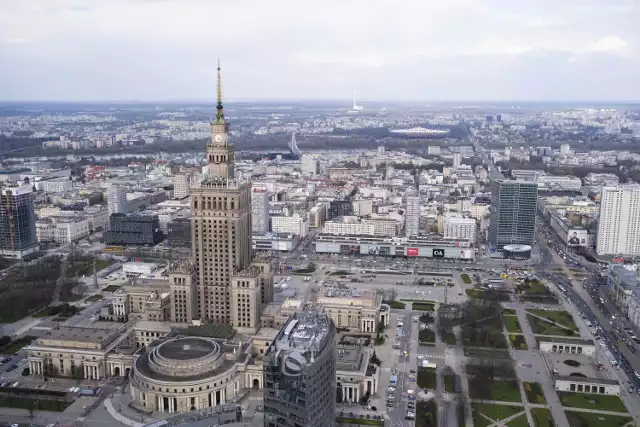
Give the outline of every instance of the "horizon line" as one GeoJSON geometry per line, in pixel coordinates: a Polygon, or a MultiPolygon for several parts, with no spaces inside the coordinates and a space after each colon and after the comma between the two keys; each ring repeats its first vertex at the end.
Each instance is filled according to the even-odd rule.
{"type": "MultiPolygon", "coordinates": [[[[426,100],[393,100],[389,99],[373,100],[367,100],[365,99],[358,102],[371,103],[416,103],[429,104],[436,103],[440,104],[461,103],[549,103],[557,104],[560,103],[614,103],[631,104],[640,103],[640,99],[559,99],[555,100],[549,99],[544,100],[528,99],[508,99],[502,100],[480,99],[458,99],[446,100],[440,99],[426,100]]],[[[141,104],[150,103],[195,103],[216,104],[218,100],[214,99],[185,98],[183,99],[150,99],[146,100],[134,99],[106,100],[95,99],[77,100],[53,99],[32,99],[10,100],[0,99],[0,104],[29,103],[93,103],[108,104],[137,103],[141,104]]],[[[224,103],[246,103],[285,102],[334,102],[338,103],[347,102],[351,103],[354,99],[348,98],[275,98],[271,99],[265,98],[238,98],[234,99],[227,99],[224,103]]]]}

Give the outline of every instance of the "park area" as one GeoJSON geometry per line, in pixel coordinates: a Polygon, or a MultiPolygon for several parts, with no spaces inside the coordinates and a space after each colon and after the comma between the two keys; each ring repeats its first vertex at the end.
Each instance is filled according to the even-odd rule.
{"type": "Polygon", "coordinates": [[[514,416],[513,422],[505,423],[505,425],[520,427],[519,426],[527,427],[528,425],[525,416],[524,420],[524,424],[516,423],[522,416],[522,415],[515,417],[518,414],[523,412],[525,408],[518,406],[511,406],[492,404],[472,403],[472,414],[474,427],[486,427],[490,425],[494,425],[497,422],[514,416]]]}
{"type": "Polygon", "coordinates": [[[558,304],[557,298],[544,284],[537,280],[525,280],[524,282],[517,285],[516,287],[516,291],[520,299],[528,302],[544,304],[558,304]]]}
{"type": "Polygon", "coordinates": [[[527,399],[529,403],[540,404],[546,404],[546,400],[540,384],[536,382],[524,382],[523,386],[527,399]]]}
{"type": "Polygon", "coordinates": [[[624,403],[619,396],[611,395],[604,395],[584,393],[562,392],[558,392],[558,396],[564,407],[569,407],[595,410],[628,413],[627,409],[624,403]]]}
{"type": "Polygon", "coordinates": [[[528,348],[525,339],[523,335],[513,334],[509,334],[509,339],[512,349],[517,350],[527,350],[528,348]]]}
{"type": "Polygon", "coordinates": [[[578,331],[578,328],[571,314],[566,311],[560,310],[551,310],[531,309],[527,312],[540,317],[546,319],[551,322],[553,322],[572,330],[578,331]]]}
{"type": "Polygon", "coordinates": [[[522,333],[522,330],[517,317],[513,315],[505,315],[503,312],[502,319],[505,326],[505,327],[509,333],[522,333]]]}
{"type": "Polygon", "coordinates": [[[469,381],[469,390],[471,398],[475,399],[490,400],[505,402],[521,402],[521,396],[517,380],[497,380],[474,377],[473,379],[469,381]]]}
{"type": "Polygon", "coordinates": [[[556,324],[552,321],[537,317],[531,314],[527,314],[527,319],[529,323],[534,334],[538,335],[555,336],[578,336],[578,331],[565,327],[556,324]]]}
{"type": "Polygon", "coordinates": [[[420,367],[417,373],[417,384],[420,388],[424,389],[428,389],[432,390],[437,388],[437,378],[436,369],[432,368],[420,367]]]}
{"type": "Polygon", "coordinates": [[[556,424],[551,413],[549,409],[536,407],[534,408],[530,408],[530,412],[534,422],[534,427],[555,427],[556,424]]]}
{"type": "Polygon", "coordinates": [[[571,427],[622,427],[624,426],[633,427],[633,424],[629,425],[629,422],[633,421],[632,417],[610,415],[595,413],[580,412],[567,410],[565,413],[571,427]]]}

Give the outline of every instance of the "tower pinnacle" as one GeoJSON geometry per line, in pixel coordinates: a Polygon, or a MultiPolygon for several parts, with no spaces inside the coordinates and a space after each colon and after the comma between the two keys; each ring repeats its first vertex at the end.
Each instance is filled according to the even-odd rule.
{"type": "Polygon", "coordinates": [[[218,57],[217,78],[217,104],[216,123],[223,123],[224,121],[223,107],[222,103],[221,80],[221,74],[220,61],[218,57]]]}

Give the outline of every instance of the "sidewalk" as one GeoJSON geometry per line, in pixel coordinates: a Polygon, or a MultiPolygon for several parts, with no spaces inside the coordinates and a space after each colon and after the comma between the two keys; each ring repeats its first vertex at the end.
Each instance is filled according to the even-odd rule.
{"type": "Polygon", "coordinates": [[[140,423],[127,418],[121,414],[116,411],[112,404],[110,399],[108,397],[104,402],[104,406],[108,413],[115,419],[121,423],[131,427],[143,427],[145,424],[140,423]]]}

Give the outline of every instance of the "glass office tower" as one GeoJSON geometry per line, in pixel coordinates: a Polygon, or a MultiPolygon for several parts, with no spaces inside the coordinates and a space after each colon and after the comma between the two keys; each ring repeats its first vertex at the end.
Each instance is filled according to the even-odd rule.
{"type": "Polygon", "coordinates": [[[264,372],[264,399],[265,427],[331,427],[335,426],[336,386],[336,362],[335,347],[336,329],[332,319],[325,313],[317,311],[295,313],[285,324],[269,347],[265,355],[264,372]]]}
{"type": "Polygon", "coordinates": [[[491,213],[489,229],[489,242],[492,249],[500,252],[505,245],[514,244],[532,245],[535,240],[535,231],[537,198],[538,190],[536,182],[531,182],[508,180],[492,180],[491,185],[491,213]]]}

